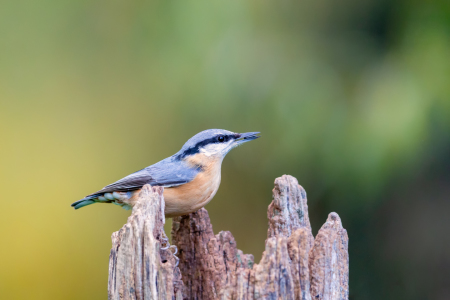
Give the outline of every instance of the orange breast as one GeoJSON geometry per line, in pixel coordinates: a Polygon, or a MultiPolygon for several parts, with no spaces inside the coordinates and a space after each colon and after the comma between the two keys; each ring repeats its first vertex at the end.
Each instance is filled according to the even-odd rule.
{"type": "Polygon", "coordinates": [[[210,157],[203,154],[197,154],[188,158],[187,162],[194,166],[202,166],[202,171],[198,173],[196,177],[190,182],[177,187],[169,188],[164,188],[165,208],[165,213],[166,217],[171,217],[185,215],[195,211],[206,205],[214,196],[219,188],[221,177],[221,166],[222,158],[210,157]]]}

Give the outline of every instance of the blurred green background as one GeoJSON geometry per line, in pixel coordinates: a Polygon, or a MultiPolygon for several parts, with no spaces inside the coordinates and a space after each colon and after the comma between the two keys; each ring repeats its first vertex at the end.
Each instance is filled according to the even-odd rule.
{"type": "Polygon", "coordinates": [[[222,128],[238,132],[262,131],[262,138],[230,152],[223,164],[221,188],[213,201],[207,205],[215,231],[231,230],[240,249],[260,260],[267,229],[266,212],[275,178],[284,174],[293,174],[307,191],[310,216],[315,235],[331,210],[339,213],[350,238],[350,299],[450,299],[450,28],[450,5],[448,1],[391,0],[293,1],[116,1],[19,0],[0,2],[0,156],[1,207],[0,220],[0,299],[106,299],[110,235],[124,224],[130,213],[112,205],[95,205],[75,212],[69,204],[128,174],[173,154],[194,134],[207,128],[222,128]]]}

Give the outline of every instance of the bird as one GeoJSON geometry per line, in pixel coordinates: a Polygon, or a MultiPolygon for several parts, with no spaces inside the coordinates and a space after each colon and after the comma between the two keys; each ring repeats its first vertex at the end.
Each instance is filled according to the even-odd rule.
{"type": "Polygon", "coordinates": [[[221,169],[222,161],[229,151],[236,147],[260,137],[258,132],[237,133],[222,129],[207,129],[195,135],[187,141],[177,153],[152,165],[133,173],[71,204],[76,209],[96,203],[112,203],[120,206],[125,209],[130,209],[136,204],[140,190],[145,184],[164,187],[165,217],[170,218],[189,214],[203,207],[212,200],[219,188],[221,180],[221,169]]]}

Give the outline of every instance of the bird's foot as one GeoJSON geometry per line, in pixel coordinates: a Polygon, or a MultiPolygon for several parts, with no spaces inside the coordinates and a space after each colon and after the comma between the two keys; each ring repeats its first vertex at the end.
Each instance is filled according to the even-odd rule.
{"type": "MultiPolygon", "coordinates": [[[[162,248],[161,246],[160,250],[165,250],[174,249],[173,253],[172,254],[176,261],[175,267],[177,267],[179,263],[179,259],[176,255],[178,251],[177,246],[175,245],[170,245],[169,240],[168,238],[161,238],[161,242],[162,248]]],[[[171,250],[170,252],[172,252],[171,250]]]]}
{"type": "Polygon", "coordinates": [[[162,237],[160,238],[161,240],[161,244],[162,248],[161,246],[160,250],[167,250],[170,246],[169,239],[166,237],[162,237]]]}

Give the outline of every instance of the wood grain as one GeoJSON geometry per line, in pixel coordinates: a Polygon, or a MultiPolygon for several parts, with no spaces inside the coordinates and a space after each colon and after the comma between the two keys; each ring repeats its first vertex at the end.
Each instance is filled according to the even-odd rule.
{"type": "Polygon", "coordinates": [[[180,266],[175,268],[175,260],[168,250],[160,251],[160,240],[165,236],[163,231],[164,217],[163,188],[145,186],[139,195],[139,200],[125,226],[119,231],[113,234],[113,245],[110,258],[109,299],[237,299],[241,300],[258,299],[281,299],[304,300],[318,299],[331,300],[347,300],[349,292],[348,281],[349,276],[348,237],[339,217],[336,213],[331,213],[315,239],[312,234],[305,191],[292,176],[285,175],[276,179],[273,191],[273,200],[268,209],[268,236],[265,243],[265,250],[259,263],[255,265],[253,255],[244,253],[238,249],[233,235],[225,230],[215,235],[207,211],[203,208],[188,215],[174,218],[172,228],[172,241],[179,249],[180,266]]]}
{"type": "Polygon", "coordinates": [[[113,244],[110,255],[108,289],[108,300],[122,299],[126,300],[131,299],[141,300],[154,299],[181,299],[180,274],[178,268],[174,268],[175,260],[169,250],[161,251],[161,240],[165,235],[163,230],[164,222],[164,209],[163,188],[145,185],[141,190],[138,196],[138,200],[127,223],[117,232],[113,233],[112,238],[113,244]]]}

